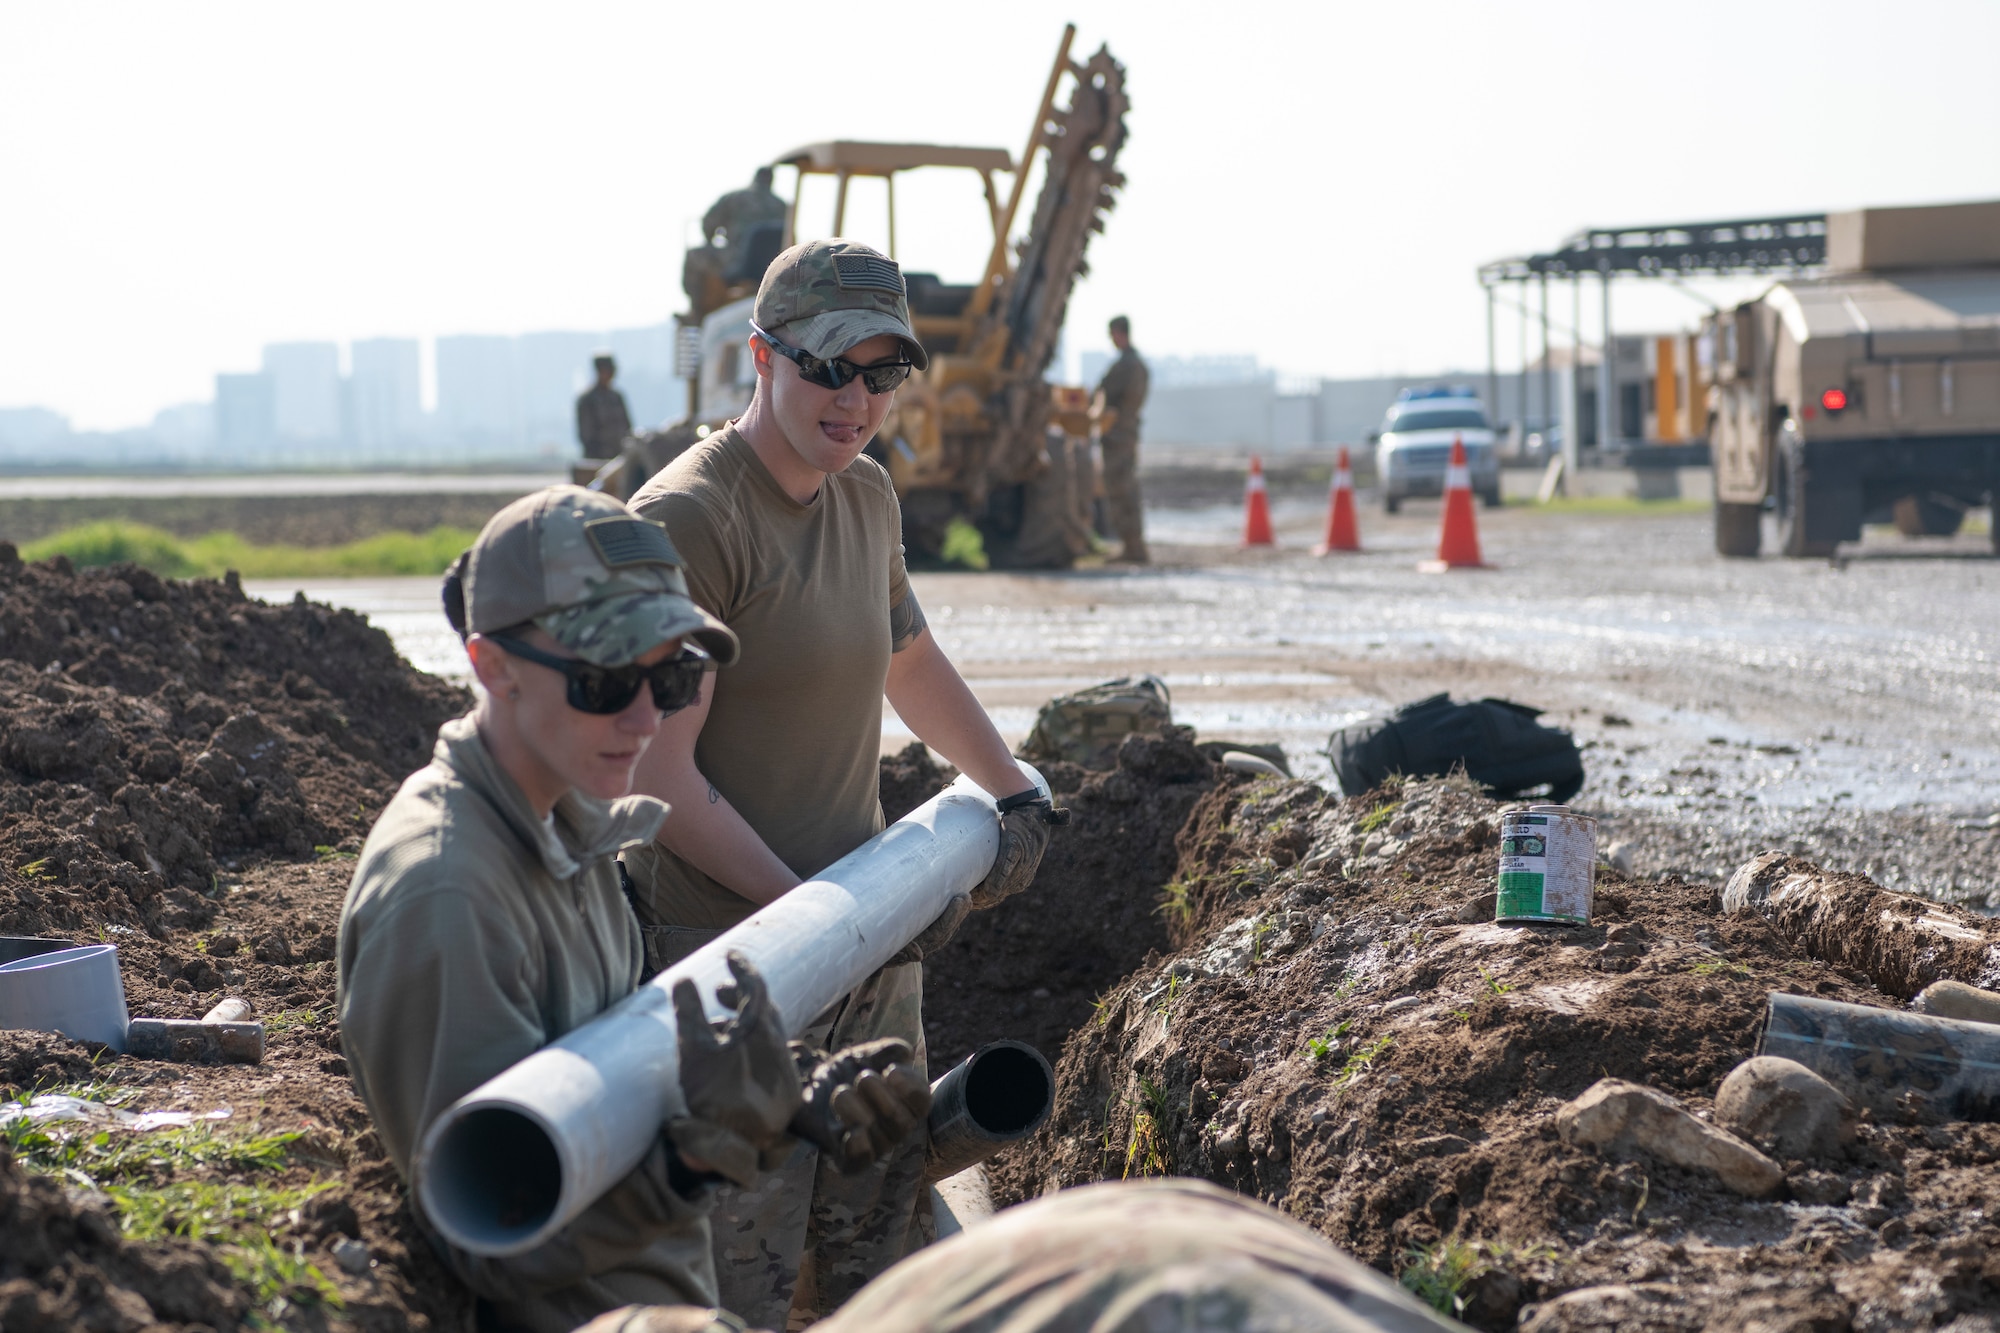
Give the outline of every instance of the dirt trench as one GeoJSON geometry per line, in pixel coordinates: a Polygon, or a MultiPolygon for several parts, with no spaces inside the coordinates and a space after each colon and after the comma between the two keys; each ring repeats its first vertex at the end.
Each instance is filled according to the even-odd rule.
{"type": "MultiPolygon", "coordinates": [[[[1752,1051],[1765,994],[1773,988],[1879,1005],[1895,999],[1752,914],[1724,915],[1714,887],[1606,875],[1590,927],[1502,928],[1479,918],[1494,875],[1496,806],[1460,783],[1422,783],[1343,802],[1310,785],[1231,775],[1173,735],[1129,740],[1108,773],[1053,766],[1048,776],[1073,813],[1028,892],[969,922],[928,968],[927,1021],[934,1070],[999,1035],[1033,1040],[1059,1065],[1059,1107],[1048,1127],[993,1168],[1003,1200],[1122,1174],[1193,1174],[1270,1201],[1387,1272],[1412,1271],[1480,1328],[1999,1328],[2000,1126],[1869,1121],[1837,1160],[1791,1162],[1778,1199],[1747,1202],[1682,1169],[1568,1148],[1554,1134],[1554,1109],[1605,1075],[1649,1083],[1705,1113],[1723,1074],[1752,1051]]],[[[333,1009],[332,938],[360,835],[466,695],[412,669],[360,618],[319,606],[255,604],[232,585],[19,564],[0,553],[0,931],[117,942],[134,1013],[195,1017],[224,993],[247,996],[269,1024],[269,1058],[254,1068],[123,1060],[41,1033],[0,1033],[0,1093],[89,1082],[131,1110],[233,1108],[217,1137],[288,1135],[281,1161],[80,1162],[100,1188],[0,1158],[0,1329],[464,1328],[469,1303],[411,1226],[402,1189],[350,1087],[333,1009]],[[261,1252],[186,1198],[166,1223],[209,1239],[134,1233],[119,1194],[230,1190],[270,1245],[261,1252]]],[[[916,748],[883,762],[883,799],[891,818],[928,797],[950,776],[916,748]]]]}
{"type": "Polygon", "coordinates": [[[10,1136],[32,1172],[0,1150],[0,1329],[19,1330],[247,1327],[410,1329],[462,1326],[469,1306],[410,1225],[400,1187],[348,1079],[334,1015],[334,938],[355,851],[401,779],[427,761],[438,724],[467,707],[469,694],[403,663],[386,636],[358,615],[300,601],[278,607],[248,599],[234,581],[173,581],[133,567],[78,572],[61,560],[26,566],[0,544],[0,933],[115,943],[133,1014],[196,1018],[225,994],[247,997],[267,1024],[267,1060],[257,1067],[183,1065],[132,1059],[39,1033],[0,1032],[0,1097],[77,1084],[132,1111],[232,1108],[213,1140],[276,1139],[279,1159],[251,1165],[212,1152],[208,1137],[152,1161],[118,1153],[119,1134],[51,1159],[52,1145],[10,1136]],[[343,1270],[331,1253],[344,1240],[366,1244],[360,1272],[343,1270]]]}
{"type": "Polygon", "coordinates": [[[1862,973],[1814,958],[1752,913],[1724,915],[1715,888],[1601,873],[1597,915],[1588,927],[1502,926],[1490,921],[1499,808],[1465,783],[1424,781],[1344,802],[1304,783],[1232,780],[1205,794],[1182,833],[1171,903],[1174,947],[1124,980],[1062,1050],[1057,1115],[995,1170],[996,1191],[1009,1202],[1102,1178],[1172,1174],[1202,1177],[1269,1201],[1380,1269],[1399,1272],[1476,1326],[1490,1329],[1991,1328],[2000,1304],[2000,1126],[1863,1120],[1853,1146],[1834,1159],[1786,1162],[1786,1184],[1772,1201],[1740,1199],[1709,1177],[1638,1156],[1623,1160],[1564,1145],[1555,1133],[1555,1110],[1604,1076],[1651,1084],[1704,1116],[1725,1073],[1753,1053],[1766,993],[1783,990],[1878,1006],[1897,1004],[1862,973]]]}

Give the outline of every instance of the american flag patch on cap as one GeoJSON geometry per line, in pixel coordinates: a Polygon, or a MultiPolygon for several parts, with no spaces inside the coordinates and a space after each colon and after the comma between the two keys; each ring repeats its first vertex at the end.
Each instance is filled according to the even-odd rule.
{"type": "Polygon", "coordinates": [[[899,265],[894,261],[878,255],[856,254],[842,254],[832,257],[838,284],[842,289],[871,289],[887,291],[901,295],[905,289],[899,265]]]}
{"type": "Polygon", "coordinates": [[[680,560],[663,527],[645,520],[627,517],[607,517],[585,523],[585,534],[606,566],[616,568],[644,564],[663,564],[679,566],[680,560]]]}

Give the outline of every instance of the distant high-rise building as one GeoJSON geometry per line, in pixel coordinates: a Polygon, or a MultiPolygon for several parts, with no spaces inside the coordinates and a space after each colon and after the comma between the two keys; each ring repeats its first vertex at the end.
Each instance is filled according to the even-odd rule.
{"type": "Polygon", "coordinates": [[[207,403],[187,403],[162,408],[153,418],[150,433],[158,448],[156,459],[160,462],[198,462],[212,453],[216,434],[214,405],[207,403]]]}
{"type": "Polygon", "coordinates": [[[45,463],[59,456],[63,446],[71,439],[71,427],[67,417],[48,409],[38,407],[0,408],[0,456],[10,461],[32,466],[45,463]]]}
{"type": "Polygon", "coordinates": [[[263,350],[263,368],[271,383],[275,432],[284,441],[311,444],[334,444],[342,435],[342,389],[337,345],[332,343],[302,342],[267,345],[263,350]]]}
{"type": "Polygon", "coordinates": [[[517,386],[517,360],[515,339],[494,335],[456,335],[436,339],[437,419],[444,433],[456,442],[471,447],[520,449],[524,444],[517,386]]]}
{"type": "Polygon", "coordinates": [[[360,455],[386,458],[407,447],[421,428],[420,373],[419,343],[413,339],[381,338],[355,341],[350,348],[351,372],[348,385],[348,438],[360,455]]]}
{"type": "Polygon", "coordinates": [[[259,372],[241,374],[221,373],[217,375],[214,414],[215,439],[218,452],[226,462],[266,461],[274,449],[276,433],[273,383],[268,373],[259,372]]]}

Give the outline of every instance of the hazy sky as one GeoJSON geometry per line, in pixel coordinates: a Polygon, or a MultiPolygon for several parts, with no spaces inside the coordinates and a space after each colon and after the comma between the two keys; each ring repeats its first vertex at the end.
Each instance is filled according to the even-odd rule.
{"type": "MultiPolygon", "coordinates": [[[[704,208],[762,161],[803,142],[839,137],[996,145],[1018,153],[1065,18],[1078,21],[1080,53],[1107,41],[1129,72],[1128,187],[1071,306],[1071,347],[1098,347],[1108,315],[1129,312],[1140,347],[1160,354],[1250,353],[1289,372],[1352,375],[1482,363],[1481,260],[1552,246],[1577,227],[2000,196],[2000,3],[1807,3],[1123,4],[905,6],[426,3],[1,4],[0,12],[0,405],[46,404],[90,428],[140,424],[163,404],[209,397],[214,371],[254,369],[264,341],[654,324],[681,307],[680,254],[704,208]]],[[[899,198],[899,236],[908,264],[967,279],[987,240],[975,201],[940,182],[899,198]]],[[[1621,327],[1673,326],[1699,311],[1685,295],[1626,286],[1617,297],[1621,327]]],[[[849,231],[869,240],[880,211],[858,186],[849,231]]],[[[1502,320],[1502,364],[1515,357],[1514,323],[1502,320]]]]}

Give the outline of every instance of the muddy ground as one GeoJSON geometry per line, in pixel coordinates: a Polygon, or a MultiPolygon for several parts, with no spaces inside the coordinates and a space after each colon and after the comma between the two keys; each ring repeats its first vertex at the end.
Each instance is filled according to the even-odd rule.
{"type": "MultiPolygon", "coordinates": [[[[1030,891],[969,923],[928,969],[927,1022],[935,1071],[999,1035],[1031,1040],[1059,1063],[1060,1103],[1050,1126],[993,1172],[1003,1198],[1129,1173],[1202,1175],[1275,1203],[1386,1271],[1417,1269],[1482,1328],[1931,1328],[2000,1309],[1990,1214],[2000,1206],[2000,1129],[1871,1122],[1839,1160],[1791,1163],[1778,1200],[1744,1201],[1685,1171],[1567,1148],[1554,1136],[1554,1109],[1605,1075],[1650,1083],[1705,1111],[1723,1074],[1751,1052],[1765,993],[1776,988],[1878,1005],[1898,1002],[1864,977],[1816,961],[1753,919],[1721,917],[1714,883],[1605,874],[1597,920],[1575,929],[1501,927],[1474,919],[1494,876],[1495,806],[1473,791],[1437,782],[1341,802],[1310,783],[1253,781],[1210,765],[1182,735],[1130,740],[1108,773],[1050,765],[1048,776],[1073,812],[1030,891]]],[[[0,554],[0,931],[117,943],[134,1013],[196,1017],[224,994],[245,995],[269,1025],[269,1057],[257,1068],[115,1059],[53,1036],[0,1033],[0,1089],[87,1085],[130,1110],[232,1108],[216,1128],[169,1132],[158,1151],[121,1152],[121,1140],[15,1138],[18,1157],[0,1167],[0,1328],[466,1328],[468,1302],[427,1253],[346,1075],[333,1014],[333,932],[360,835],[465,693],[408,667],[361,617],[308,604],[250,603],[231,585],[13,563],[0,554]]],[[[915,750],[884,760],[883,799],[891,817],[935,792],[949,774],[915,750]]]]}
{"type": "Polygon", "coordinates": [[[1785,942],[1757,916],[1723,916],[1714,886],[1605,873],[1589,926],[1511,926],[1490,921],[1499,807],[1462,783],[1430,780],[1342,802],[1309,784],[1233,779],[1204,796],[1178,840],[1180,860],[1168,901],[1175,947],[1123,981],[1063,1050],[1057,1116],[993,1173],[1009,1201],[1097,1179],[1170,1173],[1204,1177],[1269,1201],[1380,1269],[1407,1272],[1482,1329],[1788,1329],[1991,1328],[1999,1308],[2000,1125],[1863,1122],[1852,1148],[1832,1159],[1786,1162],[1787,1184],[1768,1202],[1740,1198],[1709,1177],[1636,1156],[1624,1161],[1559,1141],[1555,1111],[1602,1077],[1651,1084],[1705,1115],[1724,1074],[1753,1053],[1767,993],[1784,990],[1863,1004],[1899,1005],[1864,975],[1829,966],[1785,942]]]}

